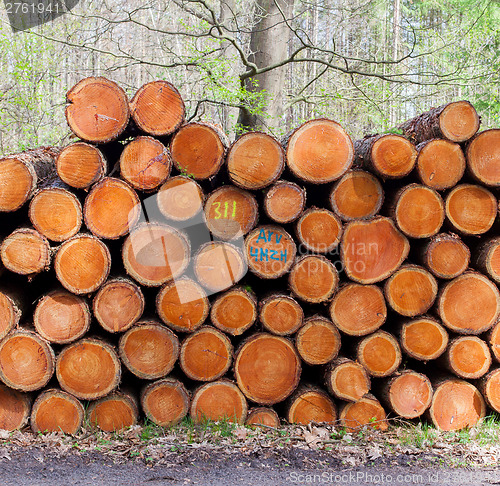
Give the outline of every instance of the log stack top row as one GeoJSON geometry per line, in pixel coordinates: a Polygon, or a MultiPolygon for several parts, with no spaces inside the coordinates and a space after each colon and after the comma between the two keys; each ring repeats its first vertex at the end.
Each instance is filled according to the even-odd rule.
{"type": "Polygon", "coordinates": [[[307,121],[280,140],[263,132],[246,132],[231,143],[217,124],[187,121],[179,90],[164,80],[147,83],[129,100],[123,90],[109,79],[89,77],[81,81],[67,93],[66,119],[79,140],[63,148],[43,147],[0,159],[0,217],[3,227],[0,257],[6,270],[0,277],[0,381],[0,427],[19,428],[30,417],[33,430],[77,430],[86,414],[80,400],[92,400],[86,415],[106,431],[136,422],[140,409],[160,426],[175,423],[189,412],[194,418],[225,418],[277,426],[280,416],[297,423],[342,421],[348,428],[370,423],[382,429],[387,427],[385,406],[398,415],[414,419],[426,412],[436,426],[448,430],[473,425],[486,414],[486,405],[500,412],[500,345],[500,240],[497,236],[498,188],[500,184],[500,129],[479,131],[480,119],[469,101],[450,102],[403,123],[396,133],[370,135],[353,142],[341,124],[325,118],[307,121]],[[31,284],[16,291],[17,274],[30,278],[31,284]],[[32,407],[28,392],[41,391],[32,407]]]}

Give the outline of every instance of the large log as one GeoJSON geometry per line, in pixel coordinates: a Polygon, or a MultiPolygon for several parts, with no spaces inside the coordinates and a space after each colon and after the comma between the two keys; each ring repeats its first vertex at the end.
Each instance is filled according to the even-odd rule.
{"type": "Polygon", "coordinates": [[[270,135],[260,132],[248,132],[239,137],[231,146],[226,157],[227,168],[229,177],[233,183],[243,189],[254,190],[261,189],[271,184],[277,180],[283,171],[285,166],[285,157],[283,149],[278,141],[270,135]]]}
{"type": "Polygon", "coordinates": [[[368,172],[360,170],[353,170],[346,173],[340,180],[336,182],[332,188],[329,196],[329,200],[332,210],[344,221],[350,221],[358,219],[369,219],[377,215],[382,205],[384,198],[384,194],[382,186],[378,179],[373,175],[368,172]]]}
{"type": "Polygon", "coordinates": [[[169,329],[152,320],[144,320],[139,322],[121,336],[118,347],[119,355],[123,364],[135,375],[142,379],[152,380],[162,378],[168,375],[172,370],[176,362],[179,355],[179,341],[176,335],[169,329]]]}
{"type": "Polygon", "coordinates": [[[298,242],[302,250],[301,254],[304,250],[316,253],[326,254],[333,252],[339,244],[342,233],[342,223],[333,213],[325,209],[321,209],[313,207],[305,211],[296,223],[296,231],[298,242]]]}
{"type": "Polygon", "coordinates": [[[485,375],[488,371],[491,365],[492,359],[487,343],[476,336],[460,336],[451,340],[443,357],[443,361],[447,369],[460,378],[469,379],[476,379],[485,375]]]}
{"type": "Polygon", "coordinates": [[[128,124],[130,115],[128,99],[123,89],[112,81],[101,77],[89,77],[81,80],[67,92],[66,97],[68,104],[66,108],[66,118],[69,126],[73,133],[83,140],[96,143],[105,143],[117,139],[122,133],[128,124]]]}
{"type": "Polygon", "coordinates": [[[345,226],[341,244],[341,258],[345,272],[350,279],[363,284],[368,284],[382,281],[396,271],[408,255],[410,246],[406,237],[398,231],[390,218],[378,217],[368,221],[352,221],[345,226]]]}
{"type": "Polygon", "coordinates": [[[76,294],[88,294],[93,292],[99,288],[107,278],[109,274],[111,263],[111,258],[109,250],[105,244],[100,240],[89,234],[78,234],[61,244],[57,252],[54,261],[54,267],[57,279],[69,291],[76,294]]]}
{"type": "Polygon", "coordinates": [[[380,288],[374,285],[364,285],[353,283],[349,283],[341,286],[335,295],[330,305],[330,316],[335,325],[344,333],[351,336],[363,336],[374,332],[382,326],[386,320],[387,316],[387,307],[383,293],[380,288]]]}
{"type": "Polygon", "coordinates": [[[210,317],[213,325],[225,333],[235,336],[240,335],[252,326],[255,322],[257,318],[257,301],[254,294],[243,287],[236,286],[217,296],[211,307],[210,317]]]}
{"type": "Polygon", "coordinates": [[[42,147],[37,149],[29,150],[25,152],[0,158],[0,212],[12,212],[17,210],[22,207],[24,203],[28,201],[34,193],[37,187],[38,181],[43,180],[54,173],[54,159],[59,154],[59,149],[48,147],[42,147]]]}
{"type": "Polygon", "coordinates": [[[304,181],[315,184],[321,184],[331,182],[339,178],[351,167],[354,156],[354,148],[350,138],[341,125],[334,121],[326,119],[317,119],[306,122],[291,133],[286,144],[286,159],[288,168],[295,176],[304,181]]]}
{"type": "Polygon", "coordinates": [[[130,393],[125,393],[116,391],[98,400],[91,402],[87,410],[87,418],[91,425],[96,427],[105,432],[120,432],[137,424],[139,413],[137,401],[130,393]]]}
{"type": "Polygon", "coordinates": [[[185,113],[185,106],[179,91],[170,83],[164,80],[156,80],[142,85],[130,101],[130,110],[132,118],[139,129],[148,134],[155,136],[166,136],[171,134],[177,130],[184,121],[185,113]]]}
{"type": "Polygon", "coordinates": [[[185,338],[180,349],[179,362],[181,368],[186,376],[192,380],[201,381],[213,381],[223,376],[227,371],[231,365],[233,352],[233,347],[229,339],[222,333],[216,329],[206,326],[191,334],[185,338]]]}
{"type": "Polygon", "coordinates": [[[264,333],[259,333],[252,336],[243,342],[237,351],[234,364],[234,375],[241,390],[250,401],[265,405],[271,405],[283,401],[298,387],[301,371],[300,359],[292,343],[284,338],[264,333]]]}
{"type": "Polygon", "coordinates": [[[265,329],[271,333],[276,335],[283,336],[294,334],[303,324],[304,318],[304,311],[298,302],[290,296],[280,293],[276,293],[266,297],[259,302],[259,319],[265,329]]]}
{"type": "Polygon", "coordinates": [[[179,175],[168,179],[159,189],[156,195],[157,204],[162,215],[169,220],[178,221],[186,221],[194,217],[202,211],[205,198],[203,190],[197,182],[187,176],[179,175]]]}
{"type": "Polygon", "coordinates": [[[421,114],[412,119],[408,120],[399,127],[410,140],[417,144],[430,139],[439,138],[443,138],[455,142],[463,142],[469,140],[479,130],[480,119],[473,106],[467,101],[458,101],[445,104],[421,114]]]}
{"type": "Polygon", "coordinates": [[[432,318],[423,316],[403,323],[400,329],[400,343],[403,350],[407,355],[413,358],[424,362],[436,359],[444,353],[448,344],[449,339],[448,334],[442,325],[436,320],[432,318]]]}
{"type": "Polygon", "coordinates": [[[463,176],[466,166],[466,160],[463,152],[459,144],[447,140],[433,139],[418,145],[417,147],[418,153],[416,165],[418,177],[423,184],[438,191],[446,190],[455,186],[463,176]]]}
{"type": "Polygon", "coordinates": [[[42,296],[37,303],[33,316],[33,323],[38,334],[50,342],[58,344],[66,344],[81,338],[89,329],[91,320],[91,314],[86,301],[82,298],[64,290],[54,290],[42,296]]]}
{"type": "Polygon", "coordinates": [[[305,206],[306,200],[306,191],[295,183],[282,180],[277,182],[267,190],[264,196],[264,210],[267,216],[273,221],[279,224],[283,224],[290,223],[296,220],[302,212],[305,206]]]}
{"type": "Polygon", "coordinates": [[[118,386],[121,376],[121,365],[118,355],[110,345],[100,340],[87,337],[67,346],[59,353],[56,363],[56,374],[60,387],[65,391],[83,400],[92,400],[100,398],[108,394],[118,386]]]}
{"type": "Polygon", "coordinates": [[[370,135],[366,136],[361,140],[356,141],[354,145],[355,149],[355,165],[360,166],[374,173],[383,179],[399,179],[409,174],[413,169],[415,165],[417,153],[414,145],[403,137],[395,134],[383,134],[381,135],[370,135]]]}
{"type": "Polygon", "coordinates": [[[314,316],[307,319],[296,335],[295,342],[296,348],[303,361],[311,365],[320,365],[328,363],[335,359],[340,351],[341,341],[340,333],[330,320],[321,316],[314,316]]]}
{"type": "Polygon", "coordinates": [[[367,395],[354,402],[347,403],[341,408],[339,416],[341,424],[348,429],[349,432],[356,432],[364,426],[368,425],[376,429],[384,431],[388,429],[388,423],[385,411],[377,399],[371,395],[367,395]]]}
{"type": "Polygon", "coordinates": [[[371,385],[370,378],[365,368],[356,361],[341,357],[331,362],[327,367],[325,373],[325,383],[330,393],[337,398],[346,401],[356,401],[360,399],[370,391],[371,385]]]}
{"type": "Polygon", "coordinates": [[[363,338],[356,346],[356,353],[358,361],[362,364],[370,375],[378,378],[391,376],[398,368],[402,360],[401,349],[395,337],[387,332],[380,330],[363,338]]]}
{"type": "Polygon", "coordinates": [[[336,422],[337,418],[337,407],[329,395],[324,391],[317,387],[302,385],[287,401],[286,421],[291,424],[300,424],[307,425],[311,423],[322,423],[331,424],[336,422]]]}
{"type": "Polygon", "coordinates": [[[27,423],[30,416],[32,400],[31,399],[31,395],[14,390],[0,383],[0,430],[11,431],[23,428],[27,423]]]}
{"type": "Polygon", "coordinates": [[[442,279],[451,279],[463,274],[468,267],[470,260],[470,250],[457,235],[450,233],[441,233],[431,238],[420,251],[420,259],[423,265],[435,276],[442,279]]]}
{"type": "Polygon", "coordinates": [[[467,144],[466,153],[468,170],[475,179],[481,184],[496,187],[500,186],[500,175],[498,149],[500,142],[500,129],[492,129],[486,130],[478,134],[467,144]]]}
{"type": "Polygon", "coordinates": [[[31,413],[31,427],[34,433],[42,433],[61,432],[72,435],[76,434],[80,429],[83,423],[85,412],[83,406],[79,400],[70,394],[58,389],[49,389],[42,392],[35,401],[31,413]]]}
{"type": "Polygon", "coordinates": [[[138,195],[127,183],[119,179],[107,177],[92,187],[92,189],[85,199],[84,210],[84,219],[87,227],[96,237],[107,239],[117,239],[129,233],[130,229],[136,225],[139,219],[141,211],[140,202],[138,195]]]}

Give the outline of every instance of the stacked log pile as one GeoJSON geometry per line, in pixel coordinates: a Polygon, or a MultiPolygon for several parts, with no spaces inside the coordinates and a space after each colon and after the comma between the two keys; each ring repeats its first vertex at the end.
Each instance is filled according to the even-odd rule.
{"type": "Polygon", "coordinates": [[[440,429],[449,430],[475,425],[489,408],[500,412],[500,355],[500,240],[496,221],[500,180],[500,130],[479,131],[479,116],[468,101],[450,102],[402,124],[400,133],[375,135],[353,142],[341,125],[327,118],[307,121],[280,141],[263,132],[244,133],[231,145],[220,128],[208,122],[186,122],[183,99],[173,85],[161,80],[145,84],[130,101],[119,85],[102,78],[85,78],[68,92],[66,114],[71,131],[80,139],[61,149],[40,148],[0,159],[0,219],[2,223],[0,317],[0,427],[11,431],[30,422],[33,431],[77,432],[85,420],[107,432],[135,424],[142,415],[160,425],[173,425],[189,415],[195,421],[224,418],[241,423],[278,426],[281,418],[291,423],[339,422],[350,429],[367,424],[386,430],[388,412],[411,420],[426,415],[440,429]]]}

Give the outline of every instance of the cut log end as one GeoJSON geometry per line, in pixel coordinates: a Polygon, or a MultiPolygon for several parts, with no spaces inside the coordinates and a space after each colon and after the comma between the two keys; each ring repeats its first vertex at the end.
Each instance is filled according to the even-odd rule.
{"type": "Polygon", "coordinates": [[[384,331],[378,331],[366,337],[357,345],[357,356],[358,360],[365,368],[370,375],[374,377],[386,377],[392,375],[397,369],[401,363],[402,359],[401,351],[397,340],[390,334],[384,331]]]}
{"type": "Polygon", "coordinates": [[[463,142],[469,140],[478,131],[480,123],[479,117],[474,107],[467,101],[460,101],[450,103],[446,106],[439,116],[439,125],[441,132],[445,138],[454,142],[463,142]]]}
{"type": "Polygon", "coordinates": [[[169,82],[162,80],[157,80],[144,84],[136,93],[130,103],[131,116],[139,129],[146,133],[156,136],[164,136],[169,135],[176,131],[181,125],[184,120],[185,114],[185,106],[179,91],[169,82]]]}
{"type": "Polygon", "coordinates": [[[190,399],[189,394],[184,386],[180,381],[170,378],[165,378],[152,383],[145,388],[141,395],[141,405],[146,417],[159,426],[171,426],[180,422],[188,414],[190,399]]]}
{"type": "Polygon", "coordinates": [[[233,348],[229,339],[219,331],[210,327],[205,327],[190,335],[183,341],[179,358],[179,364],[185,375],[192,380],[201,381],[213,381],[224,375],[230,367],[232,360],[233,348]]]}
{"type": "Polygon", "coordinates": [[[456,235],[443,233],[435,236],[426,246],[423,250],[423,255],[422,259],[424,264],[436,277],[444,279],[452,279],[462,274],[468,268],[471,254],[469,248],[456,235]]]}
{"type": "Polygon", "coordinates": [[[409,174],[415,166],[417,154],[415,146],[403,137],[399,135],[388,134],[377,137],[375,141],[371,144],[370,158],[367,164],[370,167],[379,175],[383,178],[401,178],[409,174]]]}
{"type": "Polygon", "coordinates": [[[4,338],[8,333],[16,327],[19,323],[22,313],[15,298],[10,296],[8,291],[0,291],[0,340],[4,338]]]}
{"type": "Polygon", "coordinates": [[[364,367],[357,362],[344,358],[333,362],[328,368],[325,375],[325,382],[328,389],[335,397],[345,401],[354,402],[360,399],[370,391],[371,383],[370,378],[364,367]]]}
{"type": "Polygon", "coordinates": [[[491,365],[492,359],[487,343],[475,336],[462,336],[452,340],[447,348],[445,356],[445,361],[448,369],[460,378],[471,379],[477,379],[485,375],[488,371],[491,365]]]}
{"type": "Polygon", "coordinates": [[[341,339],[340,334],[336,327],[326,318],[318,316],[307,319],[296,335],[296,348],[303,361],[311,365],[316,365],[325,364],[336,358],[339,352],[341,344],[341,339]]]}
{"type": "Polygon", "coordinates": [[[20,158],[12,157],[0,159],[0,212],[12,212],[18,210],[29,198],[35,189],[37,180],[36,174],[31,164],[24,161],[20,158]]]}
{"type": "Polygon", "coordinates": [[[185,332],[192,332],[198,329],[205,321],[209,312],[209,304],[206,293],[197,283],[190,279],[183,277],[165,285],[158,294],[156,301],[156,307],[158,315],[166,325],[176,331],[185,332]]]}
{"type": "Polygon", "coordinates": [[[96,143],[104,143],[117,139],[127,126],[130,116],[128,99],[122,88],[110,80],[100,77],[89,77],[82,80],[69,90],[66,96],[68,103],[66,110],[66,117],[69,127],[77,136],[83,140],[96,143]]]}
{"type": "Polygon", "coordinates": [[[259,319],[265,329],[271,333],[276,335],[283,336],[294,334],[302,325],[304,320],[304,311],[298,302],[291,297],[283,294],[276,294],[266,298],[260,302],[259,319]]]}
{"type": "Polygon", "coordinates": [[[282,401],[290,395],[298,385],[301,371],[300,359],[292,343],[284,338],[263,333],[252,336],[242,344],[237,353],[234,368],[234,374],[240,388],[247,398],[259,404],[270,405],[282,401]]]}
{"type": "Polygon", "coordinates": [[[259,132],[250,132],[244,134],[235,141],[229,150],[227,157],[227,168],[231,181],[236,185],[244,189],[253,190],[261,189],[271,184],[276,181],[283,171],[285,164],[285,159],[284,152],[278,141],[271,136],[267,134],[259,132]]]}
{"type": "Polygon", "coordinates": [[[193,180],[186,176],[177,176],[168,179],[159,189],[156,197],[159,210],[168,220],[179,221],[186,221],[200,213],[203,207],[204,195],[202,188],[193,180]]]}
{"type": "Polygon", "coordinates": [[[500,238],[491,238],[485,241],[480,246],[477,251],[475,261],[475,266],[488,275],[493,280],[497,283],[500,283],[500,238]]]}
{"type": "Polygon", "coordinates": [[[294,183],[286,181],[279,181],[268,189],[264,198],[264,210],[268,217],[273,221],[280,224],[284,224],[292,222],[296,220],[302,212],[305,206],[306,200],[306,193],[304,189],[294,183]]]}
{"type": "Polygon", "coordinates": [[[35,230],[24,228],[16,230],[4,239],[0,247],[0,254],[3,265],[10,271],[21,275],[32,276],[50,268],[50,245],[47,239],[41,234],[35,230]]]}
{"type": "Polygon", "coordinates": [[[357,401],[346,404],[342,409],[340,413],[340,418],[341,424],[351,432],[357,432],[361,427],[369,425],[375,429],[384,431],[388,429],[388,424],[385,411],[377,399],[369,397],[364,397],[357,401]]]}
{"type": "Polygon", "coordinates": [[[338,273],[334,265],[323,256],[318,256],[310,255],[299,258],[294,265],[289,275],[289,285],[294,295],[305,302],[314,303],[319,303],[327,301],[332,297],[337,287],[339,280],[338,273]]]}
{"type": "Polygon", "coordinates": [[[363,285],[351,283],[343,286],[340,289],[335,295],[330,306],[330,316],[335,325],[344,333],[353,336],[363,336],[374,332],[382,326],[387,317],[387,308],[383,293],[377,286],[371,285],[363,285]]]}
{"type": "Polygon", "coordinates": [[[423,317],[402,324],[400,340],[401,346],[407,355],[415,359],[422,361],[434,360],[443,354],[448,344],[448,334],[444,328],[435,320],[430,318],[423,317]]]}
{"type": "Polygon", "coordinates": [[[382,205],[384,197],[384,193],[381,185],[377,178],[368,172],[358,170],[354,170],[347,173],[333,186],[329,198],[332,209],[343,221],[350,221],[358,219],[369,219],[375,216],[379,211],[382,205]]]}
{"type": "Polygon", "coordinates": [[[61,432],[72,435],[76,434],[80,429],[83,423],[85,413],[83,406],[78,399],[66,392],[56,389],[50,389],[41,393],[34,402],[31,414],[31,427],[34,433],[42,433],[61,432]]]}
{"type": "Polygon", "coordinates": [[[280,424],[280,420],[278,415],[272,408],[264,407],[255,407],[257,408],[250,409],[248,413],[245,425],[250,426],[263,426],[275,428],[279,428],[280,424]]]}
{"type": "Polygon", "coordinates": [[[88,330],[90,326],[91,316],[88,306],[84,299],[65,291],[57,290],[43,296],[38,302],[33,315],[33,321],[36,331],[44,338],[48,341],[59,344],[66,344],[81,338],[88,330]]]}
{"type": "Polygon", "coordinates": [[[319,184],[331,182],[341,177],[351,167],[354,156],[354,148],[350,138],[341,125],[334,121],[325,119],[317,119],[305,123],[293,132],[288,141],[286,152],[288,167],[295,176],[309,183],[319,184]]]}
{"type": "Polygon", "coordinates": [[[235,287],[218,296],[211,306],[211,321],[217,328],[224,332],[234,336],[240,335],[248,329],[255,323],[257,316],[257,303],[255,297],[243,287],[235,287]]]}
{"type": "Polygon", "coordinates": [[[190,411],[190,415],[195,422],[202,422],[208,420],[214,420],[216,421],[225,420],[239,424],[244,424],[247,416],[248,406],[245,397],[234,383],[224,380],[206,384],[201,387],[194,393],[190,411]]]}
{"type": "Polygon", "coordinates": [[[18,430],[25,426],[30,418],[31,406],[31,400],[29,395],[12,389],[0,383],[0,429],[6,431],[11,431],[18,430]]]}
{"type": "Polygon", "coordinates": [[[500,141],[500,129],[493,129],[491,130],[486,130],[477,135],[468,145],[466,150],[468,167],[472,175],[479,183],[495,187],[500,186],[500,171],[498,167],[499,158],[498,153],[500,141]]]}
{"type": "Polygon", "coordinates": [[[56,375],[61,388],[80,399],[91,400],[100,398],[108,394],[116,388],[120,382],[121,368],[119,357],[111,346],[99,340],[91,338],[85,338],[64,348],[58,356],[56,364],[56,375]]]}
{"type": "Polygon", "coordinates": [[[331,424],[336,422],[337,418],[337,409],[333,401],[329,395],[319,388],[305,387],[296,391],[289,400],[286,416],[287,421],[291,424],[300,424],[307,425],[313,423],[320,423],[331,424]]]}
{"type": "Polygon", "coordinates": [[[107,171],[107,164],[100,150],[95,146],[82,142],[76,142],[65,147],[60,153],[55,161],[57,173],[61,180],[70,186],[79,189],[86,189],[103,178],[107,171]]]}
{"type": "Polygon", "coordinates": [[[105,432],[120,432],[137,424],[139,412],[136,400],[126,393],[114,392],[109,395],[91,403],[87,411],[88,420],[92,426],[96,427],[105,432]]]}
{"type": "Polygon", "coordinates": [[[171,331],[165,327],[153,321],[140,321],[120,338],[119,345],[119,354],[122,361],[125,365],[132,373],[140,378],[145,379],[152,380],[164,377],[171,372],[179,355],[179,342],[177,336],[171,331]]]}
{"type": "Polygon", "coordinates": [[[325,209],[311,208],[302,214],[296,225],[296,231],[299,242],[308,250],[312,252],[324,254],[332,252],[339,244],[342,233],[342,224],[333,213],[325,209]]]}
{"type": "Polygon", "coordinates": [[[487,374],[484,378],[480,380],[479,385],[480,391],[489,407],[495,411],[500,412],[500,368],[495,368],[487,374]]]}

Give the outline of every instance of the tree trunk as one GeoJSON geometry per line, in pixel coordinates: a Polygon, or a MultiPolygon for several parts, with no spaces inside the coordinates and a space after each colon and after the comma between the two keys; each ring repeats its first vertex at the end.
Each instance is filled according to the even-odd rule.
{"type": "Polygon", "coordinates": [[[310,365],[317,365],[329,363],[336,358],[340,350],[341,344],[341,337],[339,332],[332,322],[326,318],[321,316],[315,316],[307,319],[304,324],[297,333],[295,340],[296,349],[303,361],[310,365]]]}
{"type": "Polygon", "coordinates": [[[425,362],[436,359],[443,354],[448,344],[448,333],[440,323],[435,319],[423,316],[406,322],[401,325],[400,332],[400,344],[405,353],[412,358],[425,362]]]}
{"type": "Polygon", "coordinates": [[[275,293],[259,301],[259,319],[265,329],[271,333],[280,336],[285,336],[294,334],[303,324],[304,320],[304,312],[300,304],[290,296],[279,293],[275,293]]]}
{"type": "Polygon", "coordinates": [[[128,428],[136,425],[138,420],[139,412],[138,404],[136,398],[130,394],[116,391],[96,401],[91,402],[87,411],[87,416],[91,425],[98,428],[104,432],[121,432],[128,428]]]}
{"type": "Polygon", "coordinates": [[[302,212],[305,206],[306,200],[306,191],[295,183],[282,180],[276,183],[267,190],[264,197],[264,210],[267,216],[273,221],[280,224],[285,224],[290,223],[296,220],[302,212]]]}
{"type": "Polygon", "coordinates": [[[343,357],[335,360],[327,367],[325,374],[325,383],[330,393],[340,400],[354,402],[360,399],[370,391],[371,385],[370,378],[366,370],[362,365],[355,361],[343,357]]]}
{"type": "Polygon", "coordinates": [[[319,388],[305,385],[302,385],[287,401],[286,421],[291,424],[299,424],[308,425],[312,423],[321,423],[332,424],[336,422],[337,418],[337,407],[331,398],[326,392],[319,388]]]}
{"type": "Polygon", "coordinates": [[[339,244],[342,233],[342,223],[333,213],[325,209],[321,209],[313,207],[304,212],[296,224],[296,233],[299,245],[311,252],[316,253],[327,254],[333,252],[339,244]]]}
{"type": "Polygon", "coordinates": [[[179,175],[168,179],[159,189],[156,195],[157,204],[161,213],[166,219],[174,221],[186,221],[193,218],[201,212],[205,198],[204,192],[198,183],[187,176],[179,175]]]}
{"type": "Polygon", "coordinates": [[[391,376],[398,368],[401,363],[402,359],[401,351],[398,343],[394,336],[385,331],[378,331],[360,340],[356,347],[356,353],[358,361],[362,364],[370,375],[378,378],[391,376]]]}

